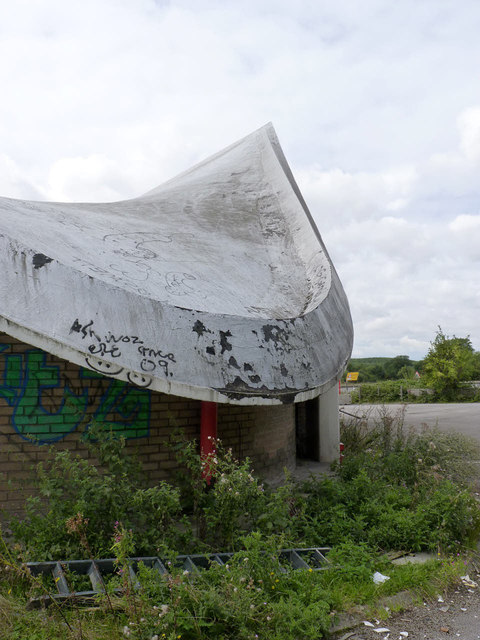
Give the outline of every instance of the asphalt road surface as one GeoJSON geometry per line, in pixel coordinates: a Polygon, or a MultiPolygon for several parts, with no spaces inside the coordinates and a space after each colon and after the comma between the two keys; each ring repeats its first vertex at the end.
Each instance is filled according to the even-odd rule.
{"type": "Polygon", "coordinates": [[[340,405],[341,412],[358,416],[367,416],[369,421],[373,423],[385,411],[392,415],[398,414],[404,408],[405,412],[404,421],[405,426],[421,429],[423,424],[445,431],[455,431],[473,437],[480,443],[480,403],[450,403],[448,404],[403,404],[369,405],[365,404],[355,405],[340,405]]]}

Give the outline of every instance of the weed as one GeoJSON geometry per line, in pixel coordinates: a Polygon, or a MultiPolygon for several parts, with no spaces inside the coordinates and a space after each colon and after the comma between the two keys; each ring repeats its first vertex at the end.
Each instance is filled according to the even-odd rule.
{"type": "Polygon", "coordinates": [[[52,451],[52,459],[48,465],[40,463],[34,468],[39,495],[28,497],[25,506],[25,518],[12,518],[10,525],[16,540],[23,544],[27,557],[32,560],[42,560],[71,558],[104,557],[109,554],[111,535],[115,521],[121,521],[135,532],[136,554],[143,555],[168,547],[179,539],[180,502],[178,489],[162,481],[154,487],[146,488],[138,460],[125,452],[125,441],[114,437],[110,432],[94,431],[92,427],[88,444],[97,456],[101,466],[96,466],[90,461],[73,455],[68,451],[52,451]],[[80,513],[87,524],[82,528],[81,535],[71,535],[64,524],[75,517],[80,513]]]}
{"type": "MultiPolygon", "coordinates": [[[[175,442],[184,477],[179,489],[162,483],[145,489],[136,460],[127,460],[122,443],[99,434],[94,443],[104,472],[65,452],[55,454],[51,467],[38,466],[40,497],[29,501],[26,521],[16,523],[12,530],[31,556],[41,559],[115,554],[118,573],[105,588],[111,605],[100,599],[95,612],[53,611],[34,627],[39,639],[64,637],[52,630],[53,621],[72,637],[142,640],[228,638],[316,639],[326,634],[336,611],[362,604],[373,607],[380,597],[407,588],[427,594],[437,592],[453,581],[460,571],[460,562],[440,559],[421,567],[392,567],[378,552],[393,549],[455,553],[474,542],[480,530],[480,510],[470,491],[467,459],[475,456],[474,446],[468,439],[425,429],[420,434],[404,428],[402,412],[392,418],[385,410],[373,428],[358,419],[342,426],[342,438],[346,445],[345,456],[334,477],[317,476],[298,486],[288,475],[283,486],[272,491],[254,476],[248,460],[239,461],[217,441],[215,453],[202,460],[195,443],[175,442]],[[277,551],[286,546],[331,546],[329,569],[321,571],[294,571],[283,566],[277,551]],[[193,575],[173,561],[179,552],[229,549],[237,551],[225,566],[214,565],[193,575]],[[155,570],[140,566],[132,583],[129,559],[135,555],[163,555],[170,573],[162,578],[155,570]],[[377,569],[391,578],[382,585],[375,585],[371,577],[377,569]]],[[[25,629],[9,596],[28,591],[17,552],[5,547],[0,561],[13,568],[0,572],[0,621],[4,605],[8,640],[24,637],[25,629]]],[[[38,588],[49,590],[53,585],[41,584],[38,588]]]]}
{"type": "Polygon", "coordinates": [[[264,512],[266,503],[265,488],[253,474],[249,458],[239,462],[233,455],[231,449],[225,449],[219,440],[215,442],[215,452],[203,458],[198,454],[195,443],[181,440],[172,444],[177,453],[177,458],[184,470],[179,476],[183,506],[191,513],[199,541],[205,548],[230,550],[235,549],[240,538],[246,533],[256,527],[258,520],[264,512]]]}

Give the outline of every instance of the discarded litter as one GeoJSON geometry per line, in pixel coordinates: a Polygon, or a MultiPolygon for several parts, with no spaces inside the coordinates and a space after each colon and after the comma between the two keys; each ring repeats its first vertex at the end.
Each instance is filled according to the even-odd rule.
{"type": "Polygon", "coordinates": [[[469,576],[468,574],[464,576],[459,577],[464,585],[468,587],[475,588],[478,586],[477,582],[473,581],[469,576]]]}
{"type": "Polygon", "coordinates": [[[368,627],[374,627],[374,624],[370,623],[372,622],[367,621],[363,621],[363,624],[368,627]]]}
{"type": "Polygon", "coordinates": [[[388,628],[382,627],[378,627],[380,628],[374,628],[374,631],[377,633],[388,633],[390,630],[388,628]]]}
{"type": "Polygon", "coordinates": [[[422,552],[412,554],[406,554],[396,558],[392,559],[392,564],[396,565],[413,564],[423,564],[434,558],[434,554],[430,553],[422,552]]]}
{"type": "Polygon", "coordinates": [[[373,582],[376,584],[380,584],[385,582],[390,579],[390,577],[382,574],[379,572],[375,572],[373,575],[373,582]]]}

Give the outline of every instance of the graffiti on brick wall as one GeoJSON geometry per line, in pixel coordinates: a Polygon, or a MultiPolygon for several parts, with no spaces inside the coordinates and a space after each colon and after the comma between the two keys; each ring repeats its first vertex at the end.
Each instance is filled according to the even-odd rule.
{"type": "Polygon", "coordinates": [[[79,368],[79,376],[75,385],[60,372],[60,366],[46,364],[47,353],[34,349],[18,354],[9,353],[9,345],[0,344],[0,403],[4,400],[12,410],[10,421],[13,427],[19,435],[26,439],[35,441],[41,444],[55,442],[80,427],[88,431],[88,425],[95,421],[123,437],[130,438],[147,436],[149,432],[150,412],[150,392],[145,389],[135,388],[122,381],[107,378],[91,370],[79,368]]]}
{"type": "Polygon", "coordinates": [[[108,379],[97,372],[82,368],[80,376],[82,380],[92,379],[107,382],[106,389],[96,404],[98,405],[93,415],[93,420],[101,424],[115,432],[120,436],[127,438],[147,436],[149,432],[150,412],[150,402],[151,398],[149,390],[134,387],[125,382],[115,379],[108,379]]]}

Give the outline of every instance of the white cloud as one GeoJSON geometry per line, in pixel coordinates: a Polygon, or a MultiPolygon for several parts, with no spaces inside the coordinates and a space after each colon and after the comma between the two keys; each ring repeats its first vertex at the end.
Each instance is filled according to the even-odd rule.
{"type": "Polygon", "coordinates": [[[473,215],[463,214],[456,217],[448,226],[451,231],[458,232],[472,232],[480,229],[480,214],[473,215]]]}
{"type": "Polygon", "coordinates": [[[478,278],[480,235],[480,83],[476,82],[480,53],[480,6],[473,0],[459,3],[433,0],[386,3],[382,0],[324,2],[274,0],[237,2],[232,0],[72,0],[0,1],[0,87],[0,193],[13,197],[95,201],[127,198],[143,193],[272,119],[280,141],[348,293],[356,330],[355,354],[372,355],[407,353],[418,358],[440,324],[448,333],[471,335],[474,346],[480,349],[480,285],[478,278]]]}
{"type": "Polygon", "coordinates": [[[416,178],[415,169],[406,167],[383,173],[371,173],[361,172],[353,174],[337,169],[323,171],[315,168],[301,171],[297,174],[298,182],[313,214],[321,228],[328,228],[332,225],[338,226],[339,222],[345,222],[380,216],[386,211],[400,211],[407,206],[411,190],[416,178]]]}
{"type": "Polygon", "coordinates": [[[87,157],[80,157],[62,158],[58,160],[51,166],[48,177],[48,198],[57,201],[68,201],[70,192],[74,191],[78,200],[103,202],[113,201],[121,199],[122,184],[119,178],[118,168],[104,156],[99,154],[94,154],[87,157]]]}
{"type": "Polygon", "coordinates": [[[5,154],[0,153],[0,194],[9,194],[9,197],[23,199],[39,199],[41,195],[40,191],[32,184],[28,182],[21,169],[14,161],[14,160],[5,154]]]}
{"type": "Polygon", "coordinates": [[[460,134],[460,147],[467,160],[473,163],[480,161],[480,107],[472,107],[462,112],[458,119],[458,126],[460,134]]]}

